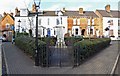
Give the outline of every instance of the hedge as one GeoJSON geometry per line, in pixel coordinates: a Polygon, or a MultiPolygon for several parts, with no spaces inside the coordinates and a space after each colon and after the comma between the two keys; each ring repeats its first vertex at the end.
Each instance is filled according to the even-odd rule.
{"type": "MultiPolygon", "coordinates": [[[[24,53],[25,53],[31,57],[32,57],[33,60],[35,56],[35,48],[36,50],[35,42],[35,38],[30,37],[26,36],[18,36],[20,37],[16,37],[15,40],[15,45],[20,48],[20,49],[24,51],[24,53]]],[[[48,57],[46,55],[46,43],[42,41],[38,40],[38,50],[40,51],[39,54],[40,61],[40,65],[44,65],[46,62],[46,58],[44,57],[48,57]]]]}
{"type": "MultiPolygon", "coordinates": [[[[75,43],[84,39],[83,38],[82,36],[74,36],[72,37],[65,37],[64,40],[66,45],[68,46],[72,45],[71,46],[75,43]]],[[[38,39],[41,40],[45,42],[46,43],[51,46],[55,46],[56,44],[57,38],[55,37],[42,37],[38,39]]]]}
{"type": "Polygon", "coordinates": [[[65,42],[66,45],[69,46],[73,46],[73,44],[79,41],[83,40],[83,36],[73,36],[71,37],[66,37],[64,38],[65,42]]]}
{"type": "Polygon", "coordinates": [[[37,39],[40,39],[38,40],[44,41],[47,45],[54,46],[55,46],[57,39],[56,37],[41,37],[37,39]]]}
{"type": "MultiPolygon", "coordinates": [[[[82,37],[67,37],[69,38],[65,38],[65,42],[70,42],[71,40],[73,44],[72,44],[74,48],[74,64],[76,65],[80,65],[80,63],[84,61],[86,59],[99,51],[103,49],[109,45],[111,41],[109,38],[102,38],[94,39],[88,40],[90,39],[84,39],[84,41],[82,37]]],[[[48,64],[48,52],[46,51],[50,50],[46,47],[50,46],[54,46],[56,42],[56,38],[52,38],[49,37],[45,38],[39,38],[38,43],[39,55],[40,63],[39,61],[40,65],[45,66],[48,64]]],[[[35,47],[36,49],[35,42],[35,38],[30,37],[26,36],[18,36],[20,37],[16,37],[15,40],[15,45],[17,46],[27,54],[33,58],[34,60],[35,54],[35,47]]],[[[71,45],[70,43],[66,45],[71,45]]]]}
{"type": "Polygon", "coordinates": [[[24,32],[22,33],[17,33],[17,37],[22,36],[29,36],[29,33],[24,32]]]}
{"type": "Polygon", "coordinates": [[[100,38],[96,39],[88,40],[88,39],[77,42],[74,44],[74,61],[75,65],[80,65],[80,63],[84,61],[86,59],[99,51],[103,49],[109,45],[111,41],[109,38],[100,38]]]}

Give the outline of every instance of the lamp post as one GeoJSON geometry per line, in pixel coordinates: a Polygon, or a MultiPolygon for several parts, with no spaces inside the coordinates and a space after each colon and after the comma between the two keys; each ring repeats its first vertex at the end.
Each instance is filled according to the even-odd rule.
{"type": "Polygon", "coordinates": [[[20,31],[20,24],[21,22],[19,18],[18,23],[18,34],[20,31]]]}
{"type": "Polygon", "coordinates": [[[40,7],[40,0],[34,0],[35,5],[36,9],[36,34],[35,43],[36,47],[35,52],[35,66],[39,66],[39,56],[38,43],[38,10],[40,7]]]}

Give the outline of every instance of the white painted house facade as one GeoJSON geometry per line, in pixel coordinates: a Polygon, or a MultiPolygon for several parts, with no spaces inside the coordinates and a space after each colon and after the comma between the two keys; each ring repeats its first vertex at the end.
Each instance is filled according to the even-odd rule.
{"type": "Polygon", "coordinates": [[[61,16],[61,18],[60,20],[58,16],[39,16],[38,19],[38,28],[39,26],[38,31],[39,32],[38,35],[40,35],[42,37],[47,36],[45,35],[54,36],[56,37],[57,33],[57,26],[62,26],[60,25],[64,26],[64,29],[58,32],[63,32],[64,34],[67,33],[67,16],[61,16]]]}
{"type": "Polygon", "coordinates": [[[118,40],[119,38],[118,33],[119,32],[117,31],[120,30],[120,29],[119,29],[118,28],[118,18],[104,17],[103,18],[103,32],[104,36],[106,36],[110,37],[111,35],[111,39],[114,40],[118,40]],[[107,31],[105,30],[108,26],[109,30],[107,31]],[[109,23],[109,21],[112,21],[112,24],[109,23]]]}
{"type": "MultiPolygon", "coordinates": [[[[38,36],[42,37],[51,36],[55,36],[57,35],[56,31],[57,33],[57,26],[64,26],[64,29],[58,32],[63,32],[63,34],[67,33],[67,27],[68,29],[67,24],[67,16],[63,15],[64,14],[60,11],[41,11],[40,15],[39,13],[38,16],[38,36]]],[[[36,14],[34,13],[29,12],[27,9],[21,9],[19,14],[15,16],[15,31],[24,32],[25,32],[29,33],[29,29],[33,30],[32,31],[33,36],[35,37],[36,23],[36,14]]]]}

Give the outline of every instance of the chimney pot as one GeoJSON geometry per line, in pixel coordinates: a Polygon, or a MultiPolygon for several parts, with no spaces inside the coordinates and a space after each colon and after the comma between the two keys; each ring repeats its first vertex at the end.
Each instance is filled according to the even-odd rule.
{"type": "Polygon", "coordinates": [[[10,15],[13,16],[13,13],[11,11],[10,15]]]}
{"type": "Polygon", "coordinates": [[[110,5],[106,5],[105,8],[106,11],[109,12],[110,12],[110,5]]]}
{"type": "Polygon", "coordinates": [[[36,5],[35,2],[32,6],[32,12],[36,12],[36,5]]]}
{"type": "Polygon", "coordinates": [[[16,7],[15,11],[15,15],[18,15],[19,13],[19,11],[17,7],[16,7]]]}
{"type": "Polygon", "coordinates": [[[7,15],[5,11],[3,14],[5,18],[6,14],[7,15]]]}
{"type": "Polygon", "coordinates": [[[83,14],[83,8],[79,8],[79,14],[83,14]]]}
{"type": "Polygon", "coordinates": [[[63,11],[64,13],[66,10],[64,6],[63,11]]]}

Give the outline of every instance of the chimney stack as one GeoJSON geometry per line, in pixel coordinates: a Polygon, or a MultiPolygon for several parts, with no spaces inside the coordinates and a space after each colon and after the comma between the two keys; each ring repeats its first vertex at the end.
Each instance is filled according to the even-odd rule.
{"type": "Polygon", "coordinates": [[[65,6],[62,11],[65,12],[66,11],[65,6]]]}
{"type": "Polygon", "coordinates": [[[20,12],[16,6],[15,13],[15,15],[20,15],[20,12]]]}
{"type": "Polygon", "coordinates": [[[79,8],[79,14],[83,14],[83,8],[79,8]]]}
{"type": "Polygon", "coordinates": [[[106,11],[109,12],[110,12],[110,5],[106,5],[105,8],[106,11]]]}
{"type": "Polygon", "coordinates": [[[11,11],[10,15],[13,16],[13,13],[11,11]]]}
{"type": "Polygon", "coordinates": [[[32,12],[36,12],[36,4],[33,4],[32,7],[32,12]]]}
{"type": "Polygon", "coordinates": [[[5,11],[3,14],[4,17],[7,15],[5,11]]]}

